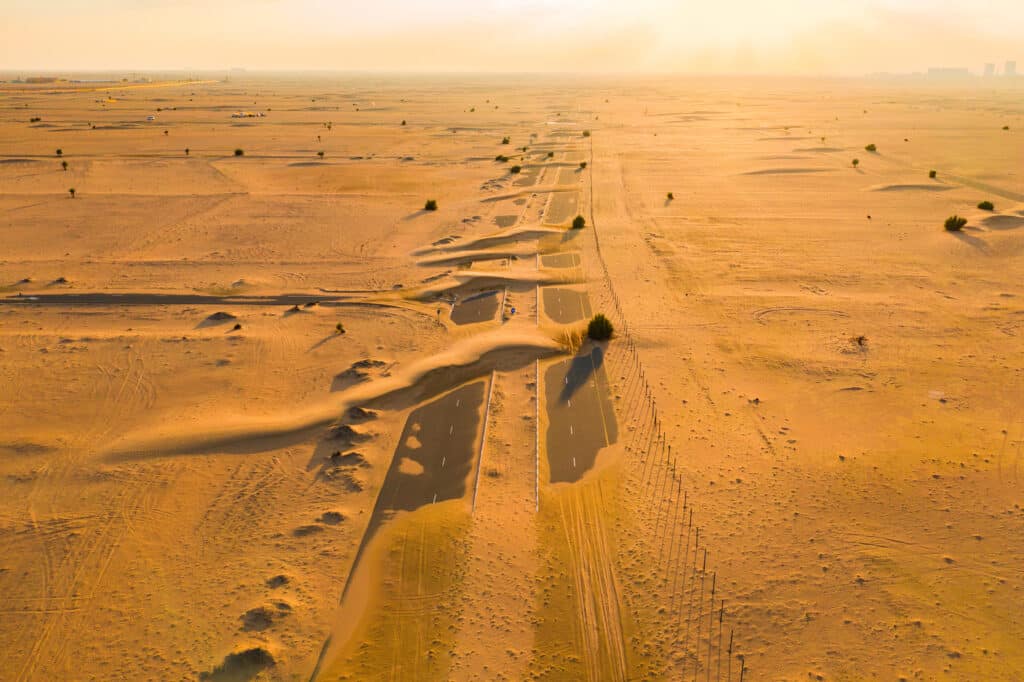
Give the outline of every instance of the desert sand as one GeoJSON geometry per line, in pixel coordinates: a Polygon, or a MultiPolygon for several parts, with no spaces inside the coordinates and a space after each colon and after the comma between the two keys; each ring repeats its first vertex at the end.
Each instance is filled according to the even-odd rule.
{"type": "Polygon", "coordinates": [[[4,680],[574,680],[1023,679],[1024,675],[1024,116],[1019,89],[886,86],[862,81],[251,75],[222,81],[152,83],[145,87],[0,86],[0,644],[4,680]],[[582,341],[584,321],[600,311],[617,326],[611,342],[582,341]],[[961,233],[942,229],[952,213],[969,220],[961,233]]]}

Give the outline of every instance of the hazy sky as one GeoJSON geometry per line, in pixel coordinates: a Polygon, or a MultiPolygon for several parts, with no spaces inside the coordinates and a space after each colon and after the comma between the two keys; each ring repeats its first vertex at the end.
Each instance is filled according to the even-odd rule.
{"type": "Polygon", "coordinates": [[[1024,0],[385,0],[0,0],[0,69],[161,69],[246,67],[250,69],[287,69],[459,71],[650,71],[739,73],[860,74],[869,72],[922,70],[930,66],[965,66],[979,72],[983,63],[1019,59],[1024,67],[1024,0]]]}

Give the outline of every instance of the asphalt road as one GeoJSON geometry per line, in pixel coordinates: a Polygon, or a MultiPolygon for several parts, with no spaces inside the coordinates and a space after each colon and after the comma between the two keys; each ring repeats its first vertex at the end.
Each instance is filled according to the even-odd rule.
{"type": "Polygon", "coordinates": [[[545,314],[554,321],[563,324],[569,324],[579,321],[589,319],[592,314],[587,294],[573,290],[559,287],[546,287],[542,289],[543,305],[545,314]]]}
{"type": "Polygon", "coordinates": [[[487,291],[474,294],[456,303],[451,312],[451,320],[458,325],[462,325],[493,320],[498,311],[499,305],[499,291],[487,291]]]}
{"type": "Polygon", "coordinates": [[[575,252],[560,253],[541,256],[542,264],[546,267],[563,268],[574,267],[579,265],[581,261],[579,253],[575,252]]]}
{"type": "Polygon", "coordinates": [[[546,447],[551,483],[578,481],[593,466],[599,451],[617,440],[617,427],[610,397],[610,391],[603,363],[604,355],[602,347],[594,347],[589,352],[553,364],[545,371],[545,399],[549,425],[546,436],[546,447]]]}

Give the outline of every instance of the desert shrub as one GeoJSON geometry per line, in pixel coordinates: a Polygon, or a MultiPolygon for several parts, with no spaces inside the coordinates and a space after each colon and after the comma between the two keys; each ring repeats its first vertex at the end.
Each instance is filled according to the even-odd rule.
{"type": "Polygon", "coordinates": [[[931,179],[935,179],[937,175],[937,171],[933,170],[929,170],[929,178],[931,179]]]}
{"type": "Polygon", "coordinates": [[[190,150],[189,148],[185,148],[184,152],[186,156],[190,155],[190,150]]]}
{"type": "Polygon", "coordinates": [[[554,156],[554,152],[550,151],[549,151],[547,155],[547,158],[553,158],[554,156]]]}
{"type": "Polygon", "coordinates": [[[62,156],[63,152],[64,151],[60,148],[59,147],[56,151],[56,155],[58,156],[62,156]]]}
{"type": "Polygon", "coordinates": [[[572,229],[583,229],[586,223],[585,218],[581,215],[577,215],[573,220],[572,225],[572,229]]]}
{"type": "Polygon", "coordinates": [[[339,322],[336,325],[335,329],[337,334],[341,335],[346,333],[345,327],[344,327],[343,323],[339,322]]]}
{"type": "Polygon", "coordinates": [[[62,161],[61,164],[63,171],[65,171],[66,172],[68,168],[68,162],[66,161],[62,161]]]}
{"type": "Polygon", "coordinates": [[[30,123],[40,122],[41,121],[41,117],[34,117],[30,118],[30,123]]]}
{"type": "Polygon", "coordinates": [[[968,223],[967,219],[956,215],[954,215],[947,218],[944,223],[944,226],[947,231],[960,231],[968,223]]]}
{"type": "Polygon", "coordinates": [[[425,202],[424,210],[429,211],[437,211],[438,207],[437,201],[433,199],[430,199],[425,202]]]}
{"type": "Polygon", "coordinates": [[[406,126],[407,124],[407,122],[404,118],[401,122],[401,126],[406,126]]]}
{"type": "Polygon", "coordinates": [[[244,150],[240,148],[238,148],[234,150],[234,156],[239,157],[243,156],[244,154],[244,150]]]}
{"type": "Polygon", "coordinates": [[[321,160],[324,158],[325,152],[321,150],[322,151],[318,151],[317,154],[321,160]]]}
{"type": "Polygon", "coordinates": [[[522,171],[521,166],[517,165],[513,165],[509,170],[510,174],[518,174],[522,171]]]}
{"type": "Polygon", "coordinates": [[[501,142],[502,145],[506,145],[510,144],[510,138],[506,136],[505,138],[504,136],[501,142]]]}
{"type": "Polygon", "coordinates": [[[598,313],[591,318],[588,324],[587,332],[587,336],[593,340],[600,341],[610,339],[615,331],[612,323],[603,313],[598,313]]]}
{"type": "Polygon", "coordinates": [[[589,137],[591,136],[591,132],[588,130],[584,130],[582,134],[583,137],[589,137]]]}
{"type": "Polygon", "coordinates": [[[874,153],[878,150],[877,149],[876,145],[872,143],[865,146],[865,150],[869,152],[874,153]]]}
{"type": "Polygon", "coordinates": [[[674,193],[672,192],[668,192],[667,195],[667,200],[671,201],[674,200],[674,193]]]}
{"type": "Polygon", "coordinates": [[[990,201],[985,200],[981,202],[977,205],[977,208],[982,210],[989,211],[994,211],[994,204],[990,201]]]}
{"type": "Polygon", "coordinates": [[[582,161],[581,163],[580,161],[579,167],[582,171],[582,169],[586,169],[587,165],[587,163],[586,161],[582,161]]]}
{"type": "Polygon", "coordinates": [[[1010,129],[1010,127],[1008,125],[1004,125],[1002,129],[1005,131],[1011,130],[1010,129]]]}
{"type": "Polygon", "coordinates": [[[504,155],[498,155],[495,157],[495,161],[498,162],[504,163],[509,161],[509,157],[504,155]]]}
{"type": "Polygon", "coordinates": [[[76,190],[73,188],[69,188],[68,192],[69,192],[71,198],[75,198],[76,194],[76,190]]]}
{"type": "Polygon", "coordinates": [[[858,167],[860,162],[859,159],[855,158],[852,161],[852,166],[856,168],[857,167],[858,167]]]}

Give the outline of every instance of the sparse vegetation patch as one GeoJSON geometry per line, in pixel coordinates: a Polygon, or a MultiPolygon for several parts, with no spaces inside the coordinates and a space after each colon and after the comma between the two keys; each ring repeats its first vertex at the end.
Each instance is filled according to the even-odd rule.
{"type": "Polygon", "coordinates": [[[961,231],[968,221],[964,218],[957,215],[949,216],[945,221],[944,226],[947,231],[956,232],[961,231]]]}

